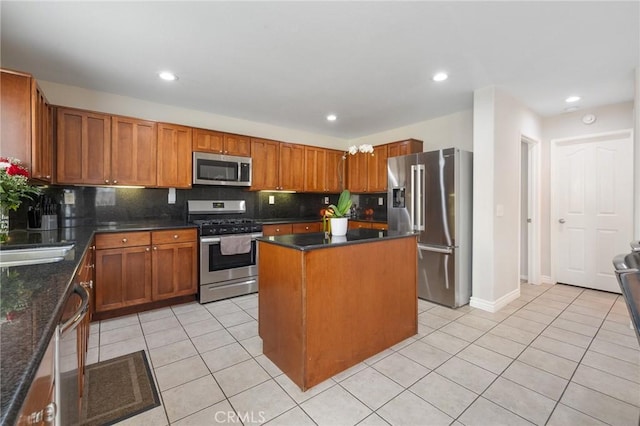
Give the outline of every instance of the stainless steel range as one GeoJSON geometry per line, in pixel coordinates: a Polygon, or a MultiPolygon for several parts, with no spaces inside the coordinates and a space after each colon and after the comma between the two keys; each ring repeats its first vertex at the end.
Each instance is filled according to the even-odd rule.
{"type": "Polygon", "coordinates": [[[246,213],[246,203],[242,200],[188,200],[188,221],[198,225],[200,232],[200,277],[199,300],[201,304],[236,296],[257,292],[258,286],[257,266],[258,254],[256,238],[262,236],[262,225],[255,222],[251,219],[236,216],[246,213]]]}

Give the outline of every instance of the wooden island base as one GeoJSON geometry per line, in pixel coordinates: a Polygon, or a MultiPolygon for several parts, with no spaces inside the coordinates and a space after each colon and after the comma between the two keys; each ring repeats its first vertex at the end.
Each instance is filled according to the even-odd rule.
{"type": "Polygon", "coordinates": [[[263,341],[263,353],[304,391],[342,371],[388,348],[417,333],[416,239],[413,235],[405,238],[379,239],[353,244],[334,244],[311,250],[301,250],[261,240],[259,244],[259,333],[263,341]]]}

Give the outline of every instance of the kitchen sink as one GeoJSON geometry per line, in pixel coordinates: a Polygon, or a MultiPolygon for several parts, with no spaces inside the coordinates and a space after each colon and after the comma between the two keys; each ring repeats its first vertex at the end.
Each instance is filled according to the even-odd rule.
{"type": "Polygon", "coordinates": [[[6,249],[0,250],[0,267],[18,266],[58,262],[63,260],[70,250],[74,248],[75,244],[63,245],[17,249],[6,249]]]}

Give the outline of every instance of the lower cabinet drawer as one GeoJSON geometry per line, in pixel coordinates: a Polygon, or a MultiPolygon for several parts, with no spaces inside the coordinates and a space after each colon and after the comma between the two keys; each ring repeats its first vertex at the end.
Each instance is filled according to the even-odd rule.
{"type": "Polygon", "coordinates": [[[192,242],[197,240],[197,231],[194,227],[194,229],[180,229],[156,231],[152,231],[151,238],[152,244],[166,244],[184,242],[192,242]]]}
{"type": "Polygon", "coordinates": [[[147,230],[142,232],[105,233],[100,233],[96,235],[95,240],[96,249],[126,248],[127,247],[150,245],[151,243],[151,233],[147,230]]]}
{"type": "Polygon", "coordinates": [[[292,233],[312,233],[321,231],[321,222],[309,222],[307,223],[296,223],[292,224],[292,233]]]}

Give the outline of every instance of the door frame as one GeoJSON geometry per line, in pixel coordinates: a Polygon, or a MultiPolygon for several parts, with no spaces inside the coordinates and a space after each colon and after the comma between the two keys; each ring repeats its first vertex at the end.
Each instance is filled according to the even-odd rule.
{"type": "MultiPolygon", "coordinates": [[[[539,141],[525,135],[521,135],[521,148],[523,143],[527,145],[528,149],[527,160],[528,158],[527,194],[522,194],[522,189],[520,191],[520,200],[526,195],[528,211],[527,217],[531,220],[531,225],[527,224],[528,245],[527,272],[527,279],[528,283],[539,285],[541,281],[540,238],[541,233],[540,188],[540,155],[541,145],[539,141]]],[[[522,276],[522,272],[520,263],[521,253],[519,253],[518,277],[522,276]]],[[[521,238],[522,232],[520,232],[518,238],[519,242],[517,251],[521,252],[521,238]]],[[[520,188],[522,188],[523,173],[520,169],[520,188]]],[[[522,203],[519,203],[519,217],[522,217],[522,203]]]]}
{"type": "MultiPolygon", "coordinates": [[[[557,283],[558,257],[558,228],[554,226],[558,219],[558,203],[556,190],[557,170],[558,164],[557,151],[559,146],[564,146],[574,144],[598,142],[604,140],[630,138],[633,144],[633,129],[623,129],[619,130],[588,134],[564,138],[550,139],[550,178],[549,182],[550,190],[550,205],[549,210],[550,258],[551,278],[553,283],[557,283]]],[[[634,144],[634,150],[636,149],[634,144]]]]}

